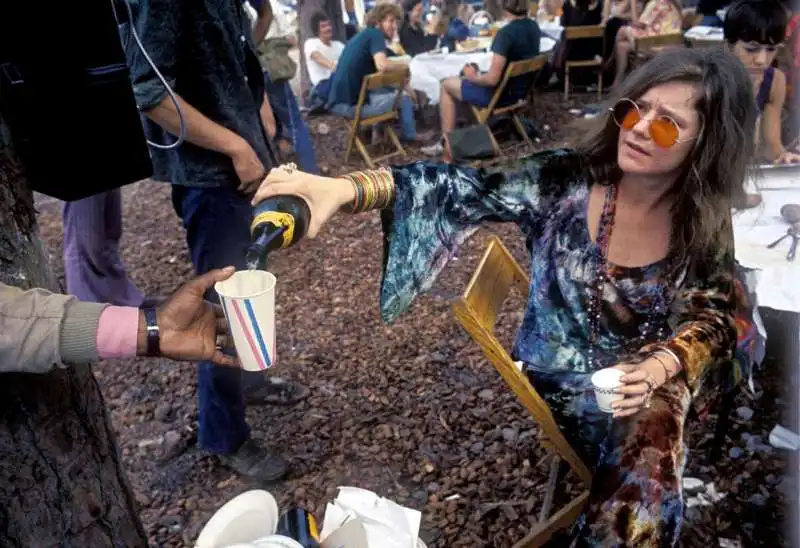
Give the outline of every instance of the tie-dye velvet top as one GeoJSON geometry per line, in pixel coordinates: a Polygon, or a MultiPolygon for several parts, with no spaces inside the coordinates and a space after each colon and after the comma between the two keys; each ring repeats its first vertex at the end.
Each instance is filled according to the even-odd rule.
{"type": "MultiPolygon", "coordinates": [[[[587,223],[587,208],[591,178],[577,154],[568,150],[552,150],[485,170],[422,162],[391,168],[397,192],[393,208],[384,210],[383,217],[386,242],[384,275],[381,288],[381,311],[383,319],[389,323],[408,308],[416,295],[430,289],[439,273],[461,245],[484,222],[515,222],[521,229],[531,256],[529,300],[512,354],[534,371],[589,373],[589,337],[588,310],[601,256],[599,247],[591,239],[587,223]]],[[[643,357],[660,347],[667,347],[682,360],[689,385],[696,392],[708,366],[730,360],[736,340],[733,282],[733,239],[730,246],[711,257],[696,258],[680,275],[669,277],[672,287],[664,287],[666,260],[644,267],[609,266],[610,279],[602,289],[599,341],[594,350],[600,367],[607,367],[629,358],[643,357]],[[648,329],[642,341],[640,327],[648,317],[660,327],[665,340],[655,340],[657,329],[648,329]],[[633,339],[640,347],[630,347],[633,339]]]]}

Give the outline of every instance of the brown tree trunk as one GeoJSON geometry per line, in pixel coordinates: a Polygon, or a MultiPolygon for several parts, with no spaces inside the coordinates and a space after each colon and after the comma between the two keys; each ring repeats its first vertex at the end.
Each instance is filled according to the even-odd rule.
{"type": "MultiPolygon", "coordinates": [[[[47,375],[25,374],[0,374],[0,547],[43,548],[59,546],[74,547],[147,547],[147,537],[137,515],[137,509],[119,457],[114,437],[98,384],[88,366],[59,370],[47,375]]],[[[32,194],[0,119],[0,282],[25,288],[39,287],[59,291],[38,234],[32,194]]]]}
{"type": "Polygon", "coordinates": [[[299,37],[300,79],[300,100],[305,101],[305,95],[310,86],[303,46],[307,39],[316,36],[316,29],[311,29],[311,18],[316,11],[321,11],[328,16],[333,27],[333,39],[346,43],[345,26],[340,0],[298,0],[297,4],[299,37]]]}

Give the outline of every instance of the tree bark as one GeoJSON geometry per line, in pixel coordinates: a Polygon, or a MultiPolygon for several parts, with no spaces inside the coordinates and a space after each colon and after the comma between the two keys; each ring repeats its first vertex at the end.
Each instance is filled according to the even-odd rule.
{"type": "Polygon", "coordinates": [[[300,100],[305,101],[306,92],[310,87],[306,61],[303,47],[307,39],[316,36],[316,29],[311,29],[311,18],[316,11],[322,11],[329,19],[333,28],[333,39],[346,43],[345,24],[343,20],[343,14],[340,0],[297,0],[299,38],[300,78],[300,100]]]}
{"type": "MultiPolygon", "coordinates": [[[[102,396],[90,366],[58,370],[47,375],[25,374],[0,374],[0,547],[147,547],[147,536],[138,518],[136,505],[124,472],[102,396]]],[[[39,287],[59,291],[39,236],[32,194],[0,118],[0,282],[24,288],[39,287]]]]}

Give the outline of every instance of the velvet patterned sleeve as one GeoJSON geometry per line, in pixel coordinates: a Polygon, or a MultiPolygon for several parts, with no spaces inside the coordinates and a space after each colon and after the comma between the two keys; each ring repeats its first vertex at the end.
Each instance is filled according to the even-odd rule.
{"type": "Polygon", "coordinates": [[[380,298],[381,316],[389,324],[406,310],[419,293],[429,290],[448,261],[483,222],[516,222],[527,235],[535,226],[553,196],[566,185],[559,167],[576,156],[566,149],[545,152],[489,169],[477,169],[422,162],[391,168],[396,192],[393,208],[383,210],[384,245],[384,267],[380,298]]]}
{"type": "Polygon", "coordinates": [[[692,392],[696,395],[706,374],[713,368],[731,362],[734,355],[737,337],[735,317],[736,309],[735,286],[735,268],[732,236],[729,247],[719,251],[717,257],[698,268],[691,277],[693,281],[680,290],[675,302],[673,336],[665,343],[655,343],[644,348],[643,353],[650,353],[661,348],[667,348],[680,359],[687,382],[692,392]]]}

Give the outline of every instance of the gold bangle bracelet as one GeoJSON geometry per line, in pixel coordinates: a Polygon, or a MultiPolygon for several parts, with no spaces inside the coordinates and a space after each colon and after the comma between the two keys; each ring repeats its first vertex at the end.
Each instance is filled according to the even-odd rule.
{"type": "Polygon", "coordinates": [[[661,365],[665,372],[665,379],[664,383],[668,382],[674,374],[668,367],[662,358],[657,354],[659,353],[655,353],[650,357],[655,360],[661,365]]]}

